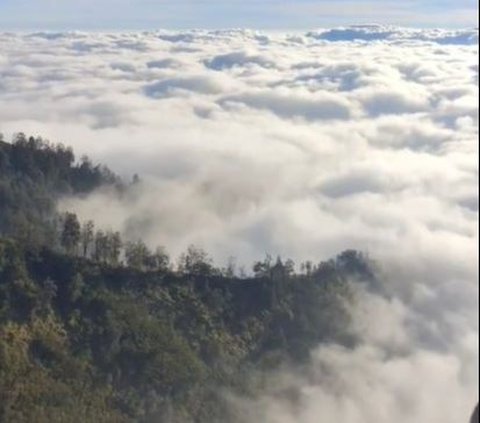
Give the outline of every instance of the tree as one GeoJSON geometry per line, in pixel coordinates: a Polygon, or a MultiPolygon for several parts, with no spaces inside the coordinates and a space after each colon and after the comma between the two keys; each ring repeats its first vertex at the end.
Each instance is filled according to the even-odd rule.
{"type": "Polygon", "coordinates": [[[80,239],[80,224],[77,217],[75,213],[66,212],[64,219],[63,228],[61,235],[61,244],[69,254],[75,253],[79,243],[80,239]]]}
{"type": "Polygon", "coordinates": [[[167,271],[169,267],[170,260],[169,256],[164,247],[157,247],[154,253],[149,255],[148,260],[150,268],[154,270],[167,271]]]}
{"type": "Polygon", "coordinates": [[[312,273],[314,269],[314,265],[313,265],[312,261],[308,260],[306,261],[301,263],[300,266],[301,273],[307,276],[311,276],[312,273]]]}
{"type": "Polygon", "coordinates": [[[80,238],[81,243],[82,253],[84,257],[87,257],[87,255],[92,244],[94,240],[94,223],[91,219],[82,225],[81,232],[81,240],[80,238]]]}
{"type": "Polygon", "coordinates": [[[127,242],[125,248],[125,257],[127,266],[142,270],[148,267],[148,258],[150,253],[147,247],[143,241],[140,240],[136,242],[127,242]]]}
{"type": "Polygon", "coordinates": [[[122,246],[122,242],[120,234],[118,231],[116,232],[109,231],[105,232],[101,230],[98,230],[95,235],[94,246],[95,244],[94,255],[94,259],[101,262],[105,263],[114,264],[118,264],[122,246]]]}
{"type": "Polygon", "coordinates": [[[134,174],[132,178],[132,182],[131,183],[132,185],[136,185],[140,183],[141,181],[141,180],[138,174],[134,174]]]}
{"type": "Polygon", "coordinates": [[[272,257],[268,254],[266,254],[265,259],[262,261],[255,262],[253,266],[253,270],[255,275],[255,277],[269,277],[271,276],[272,262],[272,257]]]}
{"type": "Polygon", "coordinates": [[[56,297],[58,288],[54,281],[50,278],[46,278],[43,282],[40,287],[37,303],[35,307],[34,312],[37,316],[47,317],[52,312],[52,300],[56,297]]]}
{"type": "Polygon", "coordinates": [[[67,287],[68,292],[69,300],[73,302],[77,301],[81,296],[83,291],[85,288],[85,283],[81,273],[76,273],[70,281],[70,282],[67,287]]]}
{"type": "Polygon", "coordinates": [[[109,262],[112,264],[118,264],[122,246],[121,234],[117,231],[115,232],[107,232],[107,240],[109,256],[109,262]]]}
{"type": "Polygon", "coordinates": [[[190,245],[187,249],[187,251],[181,255],[179,261],[178,270],[183,273],[194,275],[212,275],[215,271],[212,260],[204,250],[200,248],[193,245],[190,245]]]}
{"type": "Polygon", "coordinates": [[[290,276],[294,274],[295,270],[295,264],[293,260],[289,258],[285,261],[285,270],[288,276],[290,276]]]}
{"type": "Polygon", "coordinates": [[[94,253],[94,260],[101,262],[106,262],[108,257],[108,247],[107,236],[104,231],[98,230],[95,235],[94,246],[95,246],[94,253]]]}
{"type": "Polygon", "coordinates": [[[231,256],[229,256],[227,264],[225,268],[224,268],[222,272],[224,276],[230,278],[234,278],[236,273],[236,270],[237,266],[235,257],[231,256]]]}

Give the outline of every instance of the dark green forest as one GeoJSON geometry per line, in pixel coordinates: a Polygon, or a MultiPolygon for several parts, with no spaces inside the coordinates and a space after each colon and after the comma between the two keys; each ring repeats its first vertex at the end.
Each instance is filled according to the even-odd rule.
{"type": "Polygon", "coordinates": [[[10,142],[0,141],[0,422],[236,422],[237,418],[223,393],[227,391],[248,396],[262,390],[262,374],[289,365],[301,366],[308,362],[311,350],[320,343],[335,342],[351,347],[357,341],[349,330],[349,305],[354,299],[349,280],[375,281],[375,266],[360,252],[347,250],[332,259],[295,265],[291,260],[267,256],[252,265],[251,271],[239,275],[232,264],[219,268],[204,250],[190,245],[178,260],[172,260],[164,248],[151,249],[140,240],[124,240],[119,232],[95,227],[95,221],[80,222],[74,212],[58,213],[57,201],[64,196],[84,195],[106,186],[120,196],[136,188],[137,178],[128,184],[104,166],[95,164],[85,156],[77,161],[71,148],[19,134],[10,142]]]}

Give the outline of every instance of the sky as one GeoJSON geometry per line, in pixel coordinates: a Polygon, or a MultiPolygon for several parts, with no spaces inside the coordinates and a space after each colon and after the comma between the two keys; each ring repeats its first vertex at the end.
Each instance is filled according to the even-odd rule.
{"type": "Polygon", "coordinates": [[[376,23],[414,27],[446,27],[450,28],[477,27],[478,2],[474,0],[407,0],[401,1],[379,0],[343,0],[333,1],[311,0],[0,0],[0,30],[133,30],[166,28],[173,29],[201,28],[206,29],[233,28],[245,28],[277,30],[309,29],[361,23],[376,23]]]}

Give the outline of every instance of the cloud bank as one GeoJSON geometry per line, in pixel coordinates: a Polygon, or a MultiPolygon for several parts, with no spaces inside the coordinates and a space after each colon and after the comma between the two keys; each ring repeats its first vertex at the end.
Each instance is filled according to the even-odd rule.
{"type": "Polygon", "coordinates": [[[191,242],[207,249],[220,262],[233,255],[246,264],[268,252],[301,260],[322,260],[348,247],[367,251],[382,264],[387,295],[361,291],[355,321],[365,342],[353,351],[325,345],[314,352],[307,373],[296,369],[273,377],[278,388],[253,401],[236,398],[233,403],[249,421],[310,423],[319,420],[342,423],[421,422],[467,421],[478,395],[478,259],[478,56],[478,31],[410,30],[372,25],[297,33],[262,33],[242,30],[169,32],[0,34],[0,131],[8,135],[20,130],[72,145],[79,155],[86,153],[127,177],[138,172],[143,181],[139,189],[120,200],[105,192],[97,192],[85,199],[66,199],[61,207],[76,210],[82,219],[93,218],[100,226],[123,230],[127,237],[143,237],[150,245],[164,245],[176,256],[191,242]],[[292,388],[301,392],[294,402],[284,399],[279,390],[292,388]]]}

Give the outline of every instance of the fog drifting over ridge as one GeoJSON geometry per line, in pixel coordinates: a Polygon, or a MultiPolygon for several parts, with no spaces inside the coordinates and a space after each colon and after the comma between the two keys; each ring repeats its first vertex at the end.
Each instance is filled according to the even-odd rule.
{"type": "Polygon", "coordinates": [[[291,34],[244,31],[208,31],[124,33],[48,33],[0,35],[0,130],[7,135],[20,130],[72,145],[79,156],[85,153],[127,177],[139,172],[144,184],[124,202],[100,191],[83,200],[66,200],[62,207],[76,210],[82,219],[92,218],[101,226],[120,229],[128,236],[142,236],[150,245],[164,244],[175,256],[192,242],[207,249],[220,263],[231,255],[248,264],[268,252],[301,260],[327,258],[348,247],[370,252],[383,266],[388,297],[362,292],[355,320],[365,343],[354,350],[343,350],[336,346],[320,346],[306,375],[296,371],[274,375],[276,388],[298,387],[302,395],[295,406],[269,393],[253,402],[236,398],[234,402],[249,421],[291,423],[336,422],[340,423],[425,422],[466,422],[478,397],[478,246],[478,31],[410,30],[371,25],[291,34]]]}

